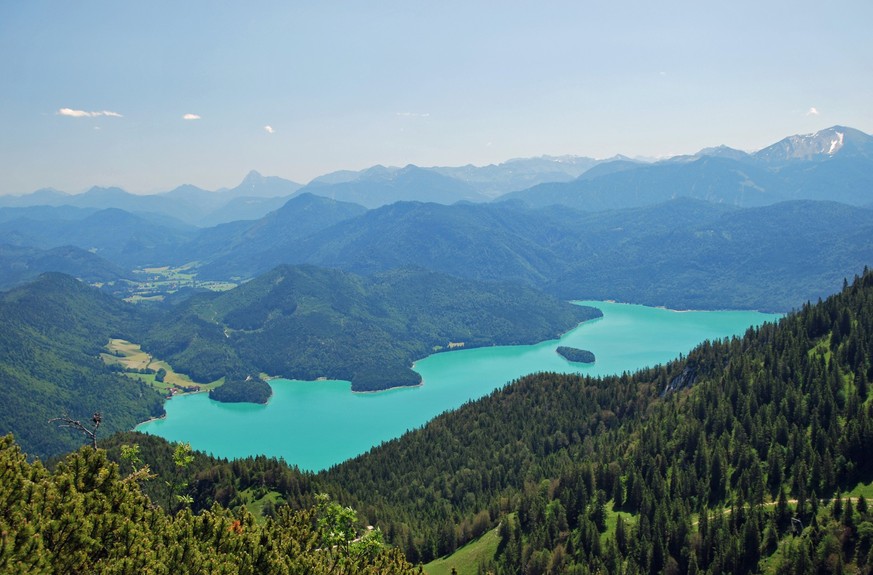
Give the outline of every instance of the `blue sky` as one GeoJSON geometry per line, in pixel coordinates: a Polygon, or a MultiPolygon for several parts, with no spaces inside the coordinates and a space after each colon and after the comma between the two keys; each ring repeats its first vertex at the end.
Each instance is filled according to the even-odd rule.
{"type": "Polygon", "coordinates": [[[542,154],[668,156],[722,144],[746,150],[759,149],[791,134],[812,132],[838,123],[873,133],[873,1],[608,2],[344,1],[272,2],[59,1],[0,1],[0,194],[21,194],[47,186],[73,193],[94,185],[116,185],[136,193],[164,191],[187,182],[208,189],[235,186],[250,169],[302,182],[327,172],[375,165],[480,165],[542,154]]]}

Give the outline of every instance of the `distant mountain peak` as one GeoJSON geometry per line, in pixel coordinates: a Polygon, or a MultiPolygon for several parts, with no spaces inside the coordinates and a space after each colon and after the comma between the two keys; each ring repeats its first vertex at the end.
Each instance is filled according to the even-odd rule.
{"type": "Polygon", "coordinates": [[[399,171],[399,168],[393,167],[387,167],[381,164],[377,164],[359,173],[358,180],[373,179],[385,179],[393,177],[395,173],[399,171]]]}
{"type": "Polygon", "coordinates": [[[301,186],[296,183],[277,176],[265,176],[255,170],[250,170],[239,185],[229,190],[226,190],[222,193],[227,197],[240,197],[244,196],[270,198],[285,196],[289,196],[298,190],[301,186]]]}
{"type": "Polygon", "coordinates": [[[743,151],[723,145],[712,147],[708,147],[701,150],[697,153],[697,156],[708,156],[735,159],[745,159],[750,155],[743,151]]]}
{"type": "Polygon", "coordinates": [[[93,200],[98,198],[103,201],[124,197],[128,197],[132,195],[121,188],[114,186],[105,187],[103,186],[93,186],[85,192],[82,196],[87,197],[93,200]]]}
{"type": "Polygon", "coordinates": [[[256,170],[250,170],[247,174],[242,181],[240,185],[253,184],[258,183],[264,179],[264,176],[256,170]]]}
{"type": "Polygon", "coordinates": [[[125,191],[116,186],[99,186],[95,185],[88,189],[87,192],[111,192],[115,193],[119,192],[123,192],[125,191]]]}
{"type": "Polygon", "coordinates": [[[754,154],[756,158],[768,161],[781,161],[825,159],[850,151],[863,153],[863,150],[873,148],[873,137],[855,129],[837,125],[813,133],[790,136],[754,154]]]}

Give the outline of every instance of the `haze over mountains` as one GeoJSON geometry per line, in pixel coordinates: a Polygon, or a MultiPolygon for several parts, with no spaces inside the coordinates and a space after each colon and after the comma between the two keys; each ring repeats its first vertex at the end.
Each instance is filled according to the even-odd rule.
{"type": "Polygon", "coordinates": [[[501,199],[519,199],[532,206],[559,204],[592,211],[649,205],[677,197],[688,197],[743,207],[763,206],[781,201],[801,199],[832,200],[854,205],[867,205],[871,202],[870,191],[873,187],[873,138],[857,130],[836,126],[810,135],[788,137],[753,154],[722,147],[705,149],[693,156],[682,156],[650,164],[632,164],[624,162],[618,166],[599,166],[608,173],[592,170],[572,182],[548,183],[505,195],[501,199]]]}
{"type": "Polygon", "coordinates": [[[521,189],[543,182],[570,181],[600,161],[588,158],[543,156],[539,158],[511,160],[500,165],[422,168],[412,165],[401,168],[378,166],[359,171],[344,171],[329,173],[314,179],[306,186],[274,176],[263,176],[255,171],[251,172],[234,188],[209,191],[190,185],[182,185],[167,192],[149,195],[131,194],[117,187],[106,188],[94,187],[81,194],[69,194],[51,189],[44,189],[20,196],[0,196],[0,210],[38,206],[67,206],[96,209],[113,207],[133,212],[159,213],[194,226],[206,227],[236,220],[257,219],[278,208],[294,195],[309,193],[342,201],[355,202],[370,208],[404,200],[431,201],[441,203],[453,203],[457,201],[488,201],[504,193],[521,189]]]}
{"type": "Polygon", "coordinates": [[[695,155],[674,157],[652,163],[620,157],[603,160],[573,156],[514,159],[497,165],[448,167],[394,167],[376,166],[360,171],[341,171],[319,176],[306,185],[252,171],[234,188],[209,191],[187,184],[163,193],[148,195],[130,194],[119,188],[94,187],[81,194],[69,194],[48,188],[20,196],[0,196],[0,207],[63,206],[98,208],[114,207],[128,211],[161,213],[200,227],[241,219],[256,219],[277,208],[295,194],[308,193],[373,208],[398,201],[427,201],[448,204],[463,201],[521,198],[532,205],[567,204],[588,210],[631,207],[683,196],[736,205],[740,207],[762,205],[790,199],[829,199],[852,204],[869,204],[873,199],[863,195],[871,180],[869,167],[873,161],[873,136],[844,126],[836,126],[811,134],[790,136],[752,154],[722,145],[701,150],[695,155]],[[830,196],[821,189],[826,182],[830,187],[830,196]]]}
{"type": "Polygon", "coordinates": [[[522,283],[564,298],[612,298],[673,307],[728,307],[786,309],[829,293],[838,282],[872,260],[873,243],[873,137],[853,129],[837,126],[813,134],[788,137],[751,155],[722,146],[649,164],[624,158],[601,162],[584,158],[540,158],[510,161],[496,166],[447,168],[375,167],[359,172],[338,172],[317,178],[305,186],[252,172],[235,188],[210,192],[186,185],[152,197],[133,195],[116,188],[94,188],[79,196],[44,190],[25,196],[0,198],[0,244],[11,246],[0,252],[0,265],[9,270],[0,287],[10,287],[46,271],[64,270],[92,281],[117,282],[139,267],[190,264],[201,279],[241,281],[258,276],[279,265],[304,263],[368,274],[414,265],[468,279],[522,283]],[[778,279],[794,278],[777,289],[769,287],[778,279]],[[54,264],[59,256],[72,261],[54,264]]]}

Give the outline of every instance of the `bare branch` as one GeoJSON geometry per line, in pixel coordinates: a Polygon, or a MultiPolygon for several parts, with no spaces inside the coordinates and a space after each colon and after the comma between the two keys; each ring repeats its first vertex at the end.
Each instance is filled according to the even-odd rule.
{"type": "Polygon", "coordinates": [[[66,427],[79,431],[89,438],[93,449],[97,450],[97,431],[102,421],[102,416],[100,412],[95,412],[91,417],[93,428],[89,428],[79,420],[75,420],[66,415],[65,416],[49,419],[49,423],[55,423],[60,422],[58,427],[66,427]]]}

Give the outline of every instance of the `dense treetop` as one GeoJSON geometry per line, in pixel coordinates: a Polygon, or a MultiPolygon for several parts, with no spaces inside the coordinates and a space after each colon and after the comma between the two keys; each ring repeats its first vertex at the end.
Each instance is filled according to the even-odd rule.
{"type": "Polygon", "coordinates": [[[377,531],[360,536],[361,530],[354,512],[322,498],[317,506],[296,512],[285,506],[275,516],[259,524],[252,515],[242,510],[234,513],[218,505],[194,515],[187,507],[169,514],[143,494],[138,483],[146,479],[143,473],[122,476],[117,465],[107,459],[105,452],[87,447],[65,457],[51,473],[39,463],[30,464],[9,435],[0,439],[0,573],[51,574],[219,573],[256,575],[298,573],[328,574],[336,571],[375,574],[416,572],[397,551],[383,547],[377,531]]]}
{"type": "Polygon", "coordinates": [[[588,350],[564,346],[559,346],[556,350],[557,353],[566,359],[573,362],[590,363],[594,363],[596,359],[594,353],[588,350]]]}
{"type": "Polygon", "coordinates": [[[266,404],[272,394],[272,389],[267,382],[257,377],[226,377],[225,381],[221,386],[209,391],[209,398],[221,402],[232,403],[246,402],[253,403],[266,404]]]}

